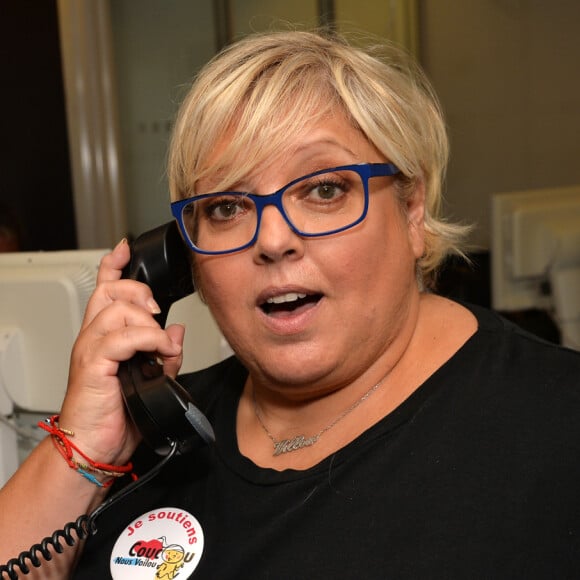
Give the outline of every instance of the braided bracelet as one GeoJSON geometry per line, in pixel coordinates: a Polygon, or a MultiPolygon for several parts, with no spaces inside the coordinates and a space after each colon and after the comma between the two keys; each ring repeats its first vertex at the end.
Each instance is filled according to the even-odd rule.
{"type": "Polygon", "coordinates": [[[94,461],[84,453],[67,437],[74,437],[74,431],[59,427],[59,415],[54,415],[38,423],[38,426],[49,433],[55,446],[70,467],[88,480],[100,487],[109,487],[114,482],[115,478],[122,477],[127,474],[130,474],[133,480],[137,480],[137,475],[132,472],[133,466],[131,462],[121,466],[117,466],[94,461]],[[94,474],[104,475],[111,478],[102,483],[94,474]],[[80,462],[74,458],[74,451],[83,458],[85,462],[80,462]]]}

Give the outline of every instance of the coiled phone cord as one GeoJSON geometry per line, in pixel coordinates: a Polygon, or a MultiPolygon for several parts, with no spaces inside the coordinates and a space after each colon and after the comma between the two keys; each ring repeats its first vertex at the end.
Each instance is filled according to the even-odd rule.
{"type": "Polygon", "coordinates": [[[46,561],[50,561],[53,557],[48,548],[52,548],[59,554],[64,551],[63,541],[67,546],[73,546],[78,540],[82,540],[97,533],[96,519],[105,511],[139,487],[143,485],[155,477],[177,452],[178,446],[177,442],[171,441],[168,454],[145,474],[122,489],[106,500],[89,515],[82,515],[74,522],[66,524],[62,530],[57,530],[50,536],[45,538],[38,544],[33,545],[28,551],[24,551],[16,558],[11,559],[4,565],[0,566],[0,578],[4,578],[6,573],[8,580],[18,580],[18,570],[25,575],[30,574],[30,568],[27,561],[37,568],[42,565],[42,561],[39,557],[40,554],[46,561]]]}

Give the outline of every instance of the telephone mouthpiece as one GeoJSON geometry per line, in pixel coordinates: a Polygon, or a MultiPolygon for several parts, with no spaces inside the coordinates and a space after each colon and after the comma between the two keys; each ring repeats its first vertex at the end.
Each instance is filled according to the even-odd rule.
{"type": "Polygon", "coordinates": [[[202,439],[207,443],[213,443],[215,440],[215,435],[212,427],[208,420],[202,412],[190,402],[189,403],[185,415],[187,419],[202,439]]]}

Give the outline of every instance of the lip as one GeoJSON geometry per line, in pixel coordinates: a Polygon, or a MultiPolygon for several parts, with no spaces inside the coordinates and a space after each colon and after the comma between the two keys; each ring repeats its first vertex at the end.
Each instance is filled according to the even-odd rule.
{"type": "Polygon", "coordinates": [[[278,335],[295,335],[306,331],[319,311],[324,299],[324,295],[322,292],[300,286],[291,285],[291,286],[270,287],[262,291],[258,296],[256,303],[256,309],[261,320],[268,330],[278,335]],[[310,296],[317,296],[317,301],[309,302],[295,310],[281,313],[277,315],[271,315],[265,312],[262,305],[273,298],[279,297],[288,294],[294,294],[310,296]]]}
{"type": "Polygon", "coordinates": [[[259,307],[270,299],[289,294],[321,295],[323,293],[318,290],[297,285],[285,285],[283,286],[272,286],[261,291],[256,300],[256,306],[259,307]]]}

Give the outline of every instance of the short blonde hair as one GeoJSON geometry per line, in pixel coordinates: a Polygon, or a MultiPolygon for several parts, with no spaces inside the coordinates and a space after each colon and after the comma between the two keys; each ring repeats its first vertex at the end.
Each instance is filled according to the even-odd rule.
{"type": "Polygon", "coordinates": [[[432,286],[437,268],[448,254],[462,254],[460,244],[467,231],[465,226],[449,223],[441,217],[442,186],[448,158],[448,138],[441,108],[428,80],[418,66],[403,52],[388,43],[365,50],[353,47],[340,37],[316,32],[291,31],[252,35],[230,46],[215,57],[202,69],[182,105],[175,125],[169,157],[169,180],[172,199],[186,198],[196,194],[196,184],[201,178],[220,175],[227,167],[229,183],[242,178],[266,160],[283,152],[289,139],[300,134],[315,120],[341,109],[353,125],[391,162],[398,166],[403,175],[399,181],[402,201],[413,192],[420,181],[425,185],[425,252],[417,265],[425,286],[432,286]],[[207,162],[219,143],[220,157],[207,162]],[[229,138],[224,145],[226,132],[229,138]]]}

